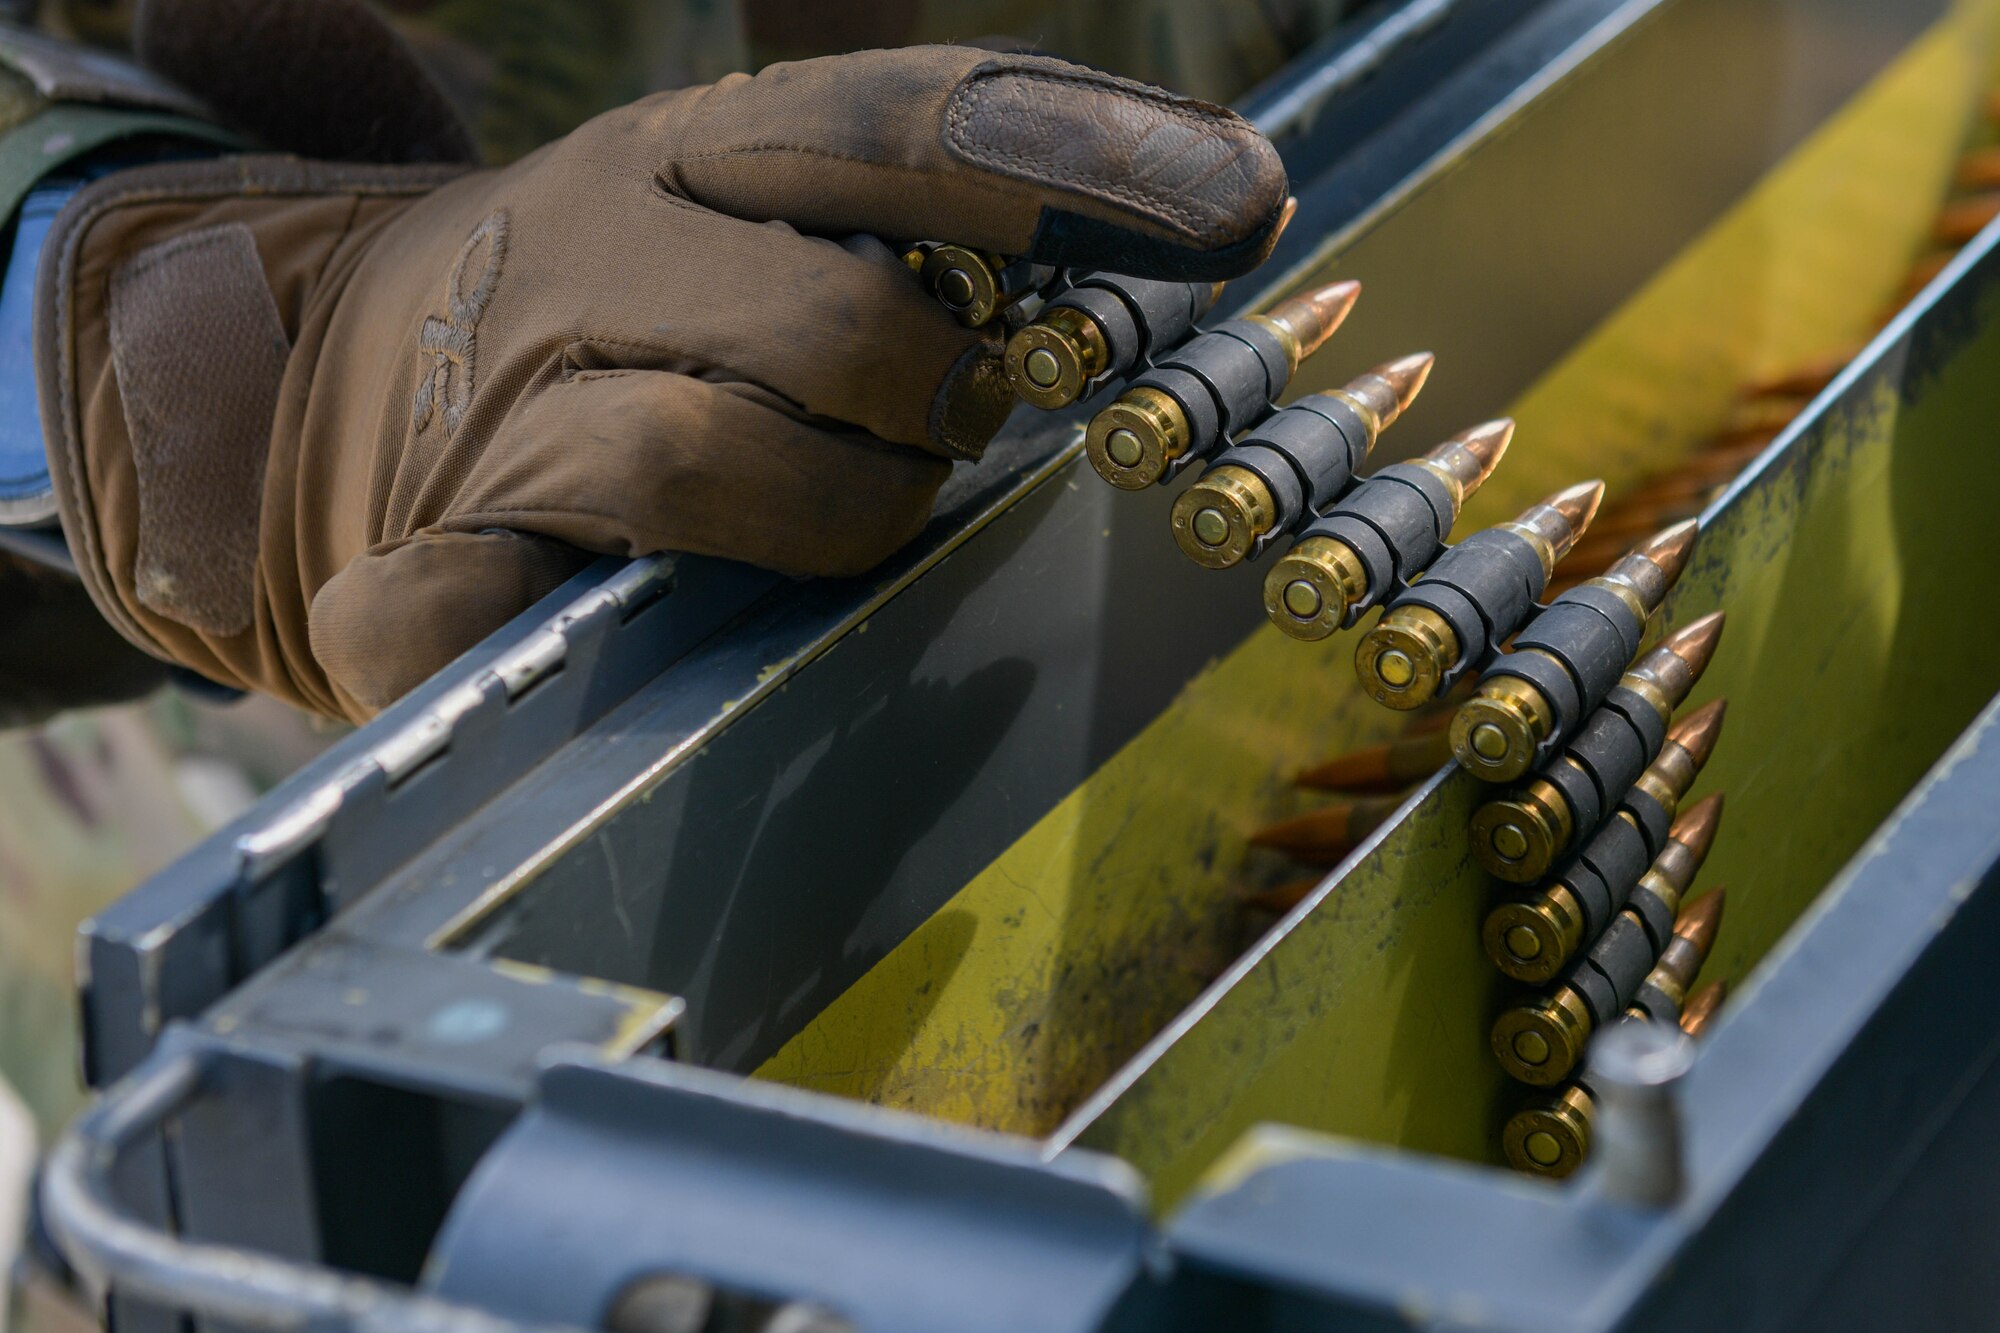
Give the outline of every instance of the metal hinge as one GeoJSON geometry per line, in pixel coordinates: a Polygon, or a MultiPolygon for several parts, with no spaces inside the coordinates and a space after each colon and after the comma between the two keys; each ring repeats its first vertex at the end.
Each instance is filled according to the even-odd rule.
{"type": "Polygon", "coordinates": [[[564,607],[523,641],[477,669],[380,742],[342,768],[326,782],[292,801],[262,826],[239,835],[234,843],[241,875],[249,884],[261,881],[315,845],[322,838],[351,793],[378,774],[392,787],[447,750],[459,722],[483,704],[496,682],[510,703],[563,666],[572,643],[608,617],[622,618],[670,590],[675,566],[672,554],[633,560],[605,581],[564,607]]]}

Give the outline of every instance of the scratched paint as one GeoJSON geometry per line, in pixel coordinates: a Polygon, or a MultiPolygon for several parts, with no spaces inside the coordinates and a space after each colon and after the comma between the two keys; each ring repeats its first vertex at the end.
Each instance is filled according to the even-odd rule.
{"type": "Polygon", "coordinates": [[[1198,677],[1155,723],[768,1062],[760,1076],[1015,1132],[1043,1134],[1206,984],[1246,943],[1235,894],[1246,877],[1267,880],[1285,872],[1278,861],[1252,862],[1243,839],[1271,810],[1293,805],[1288,773],[1322,752],[1386,734],[1393,723],[1349,688],[1351,645],[1339,641],[1307,648],[1273,634],[1256,636],[1222,668],[1198,677]],[[1260,684],[1240,689],[1246,669],[1260,684]]]}
{"type": "MultiPolygon", "coordinates": [[[[1454,777],[1215,987],[1203,989],[1243,944],[1233,892],[1287,873],[1244,845],[1247,831],[1308,804],[1285,781],[1300,764],[1388,734],[1399,721],[1361,699],[1348,666],[1353,636],[1305,646],[1263,630],[1191,682],[1160,717],[773,1057],[760,1076],[957,1120],[1115,1151],[1139,1167],[1167,1207],[1248,1127],[1266,1119],[1453,1156],[1491,1160],[1493,1127],[1510,1094],[1484,1046],[1498,985],[1478,946],[1478,921],[1491,895],[1462,837],[1476,785],[1454,777]]],[[[1993,476],[1946,480],[1939,465],[1969,422],[1996,418],[1974,373],[1983,344],[1942,368],[1921,396],[1883,387],[1863,410],[1836,418],[1814,463],[1784,466],[1708,531],[1672,610],[1682,618],[1726,600],[1732,620],[1706,690],[1732,693],[1730,727],[1707,784],[1730,786],[1730,817],[1704,882],[1740,881],[1713,968],[1721,975],[1752,965],[1993,688],[1992,645],[1965,645],[1958,621],[1941,617],[1944,571],[1977,558],[1978,525],[1912,522],[1936,498],[1955,516],[1992,491],[1993,476]],[[1890,655],[1928,637],[1949,647],[1906,708],[1881,706],[1890,655]],[[1806,819],[1828,774],[1866,755],[1867,778],[1806,819]],[[1729,834],[1781,817],[1805,827],[1782,839],[1729,834]],[[1841,719],[1828,756],[1799,754],[1826,718],[1841,719]]],[[[1624,481],[1660,468],[1716,427],[1740,379],[1859,335],[1917,246],[1947,176],[1983,73],[1967,11],[1908,53],[1513,405],[1522,436],[1474,515],[1488,522],[1583,474],[1624,481]]]]}

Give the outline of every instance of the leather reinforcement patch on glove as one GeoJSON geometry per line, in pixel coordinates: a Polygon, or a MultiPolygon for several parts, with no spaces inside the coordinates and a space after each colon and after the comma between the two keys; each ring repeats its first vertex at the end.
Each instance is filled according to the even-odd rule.
{"type": "Polygon", "coordinates": [[[963,160],[1041,185],[1067,188],[1136,214],[1202,248],[1217,248],[1240,242],[1274,215],[1286,188],[1282,164],[1256,129],[1225,109],[1082,68],[1027,69],[993,61],[970,72],[953,92],[946,112],[945,143],[963,160]]]}
{"type": "Polygon", "coordinates": [[[139,504],[134,583],[140,603],[157,613],[200,632],[227,635],[247,630],[253,622],[259,519],[271,428],[290,345],[249,229],[239,223],[194,230],[143,250],[114,272],[109,285],[109,331],[114,367],[130,437],[139,504]]]}

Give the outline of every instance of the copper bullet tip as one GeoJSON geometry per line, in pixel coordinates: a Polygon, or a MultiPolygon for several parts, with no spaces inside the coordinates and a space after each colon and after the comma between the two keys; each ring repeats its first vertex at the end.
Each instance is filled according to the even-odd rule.
{"type": "Polygon", "coordinates": [[[1576,484],[1550,497],[1544,502],[1557,511],[1575,534],[1580,536],[1594,519],[1605,492],[1605,484],[1599,479],[1576,484]]]}
{"type": "Polygon", "coordinates": [[[1725,979],[1717,979],[1697,989],[1689,998],[1685,1006],[1681,1022],[1682,1029],[1689,1037],[1698,1037],[1711,1023],[1727,997],[1728,985],[1725,979]]]}
{"type": "Polygon", "coordinates": [[[1661,645],[1686,662],[1697,680],[1703,674],[1712,659],[1723,628],[1725,613],[1717,610],[1672,632],[1662,640],[1661,645]]]}
{"type": "Polygon", "coordinates": [[[1675,921],[1673,933],[1676,937],[1685,940],[1695,948],[1699,957],[1705,960],[1719,931],[1725,904],[1725,890],[1719,887],[1704,894],[1683,906],[1675,921]]]}
{"type": "Polygon", "coordinates": [[[1497,467],[1512,441],[1516,423],[1511,419],[1502,418],[1480,424],[1451,437],[1423,455],[1423,459],[1449,475],[1459,488],[1460,502],[1474,494],[1497,467]]]}
{"type": "Polygon", "coordinates": [[[1675,721],[1668,730],[1667,739],[1687,751],[1698,769],[1704,766],[1711,755],[1721,732],[1726,712],[1727,700],[1718,699],[1675,721]]]}
{"type": "Polygon", "coordinates": [[[1370,443],[1399,418],[1422,388],[1433,360],[1427,352],[1377,366],[1348,382],[1340,392],[1352,402],[1362,406],[1372,417],[1370,443]]]}
{"type": "Polygon", "coordinates": [[[1334,865],[1346,856],[1401,804],[1401,797],[1394,795],[1359,800],[1315,810],[1270,824],[1248,835],[1249,845],[1280,851],[1309,864],[1334,865]]]}
{"type": "Polygon", "coordinates": [[[1298,203],[1296,196],[1288,195],[1282,204],[1279,217],[1273,232],[1272,240],[1273,246],[1280,239],[1297,213],[1298,203]]]}
{"type": "Polygon", "coordinates": [[[1575,546],[1595,514],[1603,496],[1604,486],[1601,481],[1590,481],[1573,486],[1544,498],[1503,526],[1532,539],[1538,547],[1547,572],[1553,575],[1553,570],[1575,546]]]}
{"type": "Polygon", "coordinates": [[[2000,187],[2000,149],[1989,147],[1970,152],[1960,159],[1957,174],[1957,183],[1961,188],[1974,190],[2000,187]]]}
{"type": "Polygon", "coordinates": [[[1450,761],[1452,753],[1446,727],[1416,729],[1394,741],[1363,747],[1300,772],[1295,781],[1299,786],[1357,793],[1380,793],[1397,791],[1417,781],[1450,761]]]}
{"type": "Polygon", "coordinates": [[[1940,246],[1960,246],[1969,242],[2000,213],[2000,192],[1988,192],[1949,203],[1939,214],[1933,230],[1933,241],[1940,246]]]}
{"type": "Polygon", "coordinates": [[[1634,548],[1634,554],[1644,556],[1663,572],[1669,585],[1677,581],[1689,560],[1699,528],[1699,519],[1688,519],[1660,531],[1634,548]]]}
{"type": "Polygon", "coordinates": [[[1273,913],[1282,914],[1288,912],[1318,887],[1322,880],[1320,876],[1311,876],[1289,881],[1280,885],[1246,894],[1244,900],[1246,906],[1273,913]]]}
{"type": "Polygon", "coordinates": [[[1671,839],[1685,846],[1692,852],[1697,864],[1708,855],[1716,835],[1723,810],[1724,797],[1722,793],[1715,793],[1702,799],[1680,814],[1670,827],[1669,834],[1671,839]]]}
{"type": "Polygon", "coordinates": [[[1372,373],[1380,376],[1390,385],[1397,398],[1397,415],[1407,410],[1423,388],[1434,365],[1435,357],[1431,352],[1419,352],[1398,359],[1377,367],[1372,373]]]}
{"type": "Polygon", "coordinates": [[[1496,468],[1510,445],[1516,429],[1516,421],[1503,417],[1474,426],[1455,437],[1455,441],[1471,453],[1480,465],[1482,479],[1496,468]]]}
{"type": "Polygon", "coordinates": [[[1352,309],[1360,293],[1360,284],[1353,280],[1345,280],[1289,297],[1270,309],[1264,318],[1284,328],[1296,343],[1298,360],[1302,361],[1320,348],[1340,326],[1352,309]]]}
{"type": "Polygon", "coordinates": [[[1317,787],[1353,793],[1389,793],[1419,783],[1452,761],[1452,734],[1447,727],[1418,727],[1403,737],[1338,757],[1298,775],[1299,787],[1317,787]]]}

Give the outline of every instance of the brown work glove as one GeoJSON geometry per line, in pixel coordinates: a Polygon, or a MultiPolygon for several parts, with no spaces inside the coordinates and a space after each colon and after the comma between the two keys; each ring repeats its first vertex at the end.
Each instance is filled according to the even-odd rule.
{"type": "Polygon", "coordinates": [[[132,169],[90,187],[63,213],[42,256],[37,309],[38,376],[64,527],[97,606],[135,644],[216,679],[359,720],[385,705],[580,568],[589,553],[701,552],[799,573],[856,574],[918,532],[952,459],[976,456],[1010,409],[994,334],[960,329],[883,244],[855,235],[944,239],[1037,258],[1174,278],[1221,278],[1248,270],[1268,251],[1286,184],[1270,144],[1230,112],[1051,60],[922,47],[801,62],[649,99],[604,116],[504,171],[333,165],[257,156],[132,169]]]}

